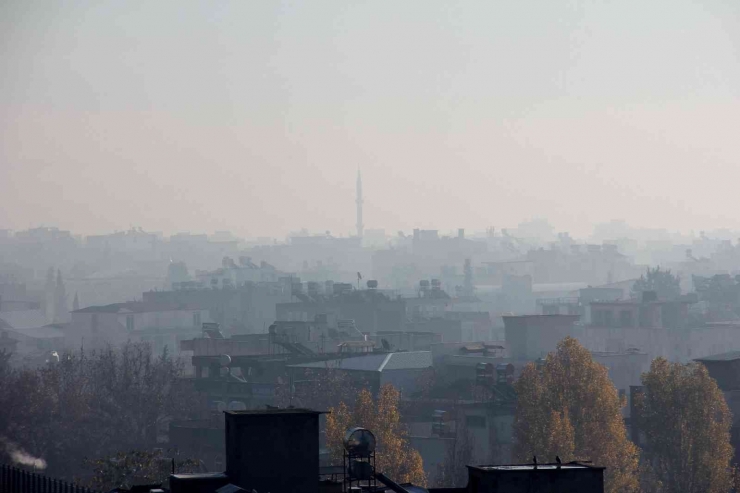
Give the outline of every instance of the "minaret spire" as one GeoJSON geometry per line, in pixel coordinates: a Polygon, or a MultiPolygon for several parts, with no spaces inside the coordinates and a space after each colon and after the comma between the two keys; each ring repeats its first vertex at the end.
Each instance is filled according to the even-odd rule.
{"type": "Polygon", "coordinates": [[[363,220],[363,206],[362,183],[361,173],[358,167],[356,187],[356,206],[357,222],[356,226],[357,230],[357,236],[362,239],[363,236],[364,229],[363,220]]]}

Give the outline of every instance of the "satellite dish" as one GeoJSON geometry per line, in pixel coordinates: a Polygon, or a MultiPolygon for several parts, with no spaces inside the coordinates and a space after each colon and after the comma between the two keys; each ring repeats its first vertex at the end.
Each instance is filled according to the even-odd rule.
{"type": "Polygon", "coordinates": [[[227,410],[227,407],[225,402],[221,401],[216,401],[216,407],[219,412],[223,412],[227,410]]]}
{"type": "Polygon", "coordinates": [[[231,364],[232,360],[230,356],[227,354],[223,354],[219,356],[219,362],[222,368],[223,367],[227,367],[231,364]]]}
{"type": "Polygon", "coordinates": [[[375,451],[376,441],[374,434],[370,431],[364,428],[356,427],[347,431],[343,443],[345,450],[350,454],[360,456],[367,456],[375,451]]]}
{"type": "Polygon", "coordinates": [[[235,411],[246,410],[247,408],[246,404],[244,402],[238,401],[231,401],[228,406],[229,411],[235,411]]]}

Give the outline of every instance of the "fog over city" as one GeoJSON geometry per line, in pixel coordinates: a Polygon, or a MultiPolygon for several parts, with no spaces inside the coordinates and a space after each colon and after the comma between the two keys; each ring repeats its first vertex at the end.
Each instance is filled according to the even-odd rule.
{"type": "Polygon", "coordinates": [[[561,230],[585,237],[596,223],[620,218],[638,226],[684,231],[740,226],[733,210],[738,169],[740,114],[740,4],[717,0],[705,2],[471,2],[457,5],[446,2],[218,2],[77,2],[59,5],[33,1],[9,1],[0,6],[0,170],[1,223],[13,230],[51,224],[89,235],[134,226],[162,232],[232,230],[245,237],[282,236],[299,228],[345,235],[355,229],[351,215],[341,213],[353,200],[356,169],[364,171],[367,225],[390,230],[513,227],[520,221],[544,216],[561,230]]]}
{"type": "Polygon", "coordinates": [[[736,200],[740,170],[740,2],[672,0],[312,2],[80,1],[0,1],[0,493],[563,493],[730,493],[740,489],[740,219],[736,200]]]}

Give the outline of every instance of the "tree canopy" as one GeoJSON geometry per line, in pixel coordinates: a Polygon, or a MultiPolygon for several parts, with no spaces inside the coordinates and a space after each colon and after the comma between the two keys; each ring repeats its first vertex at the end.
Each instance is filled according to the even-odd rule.
{"type": "Polygon", "coordinates": [[[677,298],[681,295],[680,278],[672,273],[670,269],[661,269],[660,266],[653,269],[648,267],[646,272],[635,282],[632,288],[632,293],[636,296],[647,291],[654,291],[659,299],[666,300],[672,300],[677,298]]]}
{"type": "Polygon", "coordinates": [[[376,468],[399,483],[410,482],[423,487],[426,483],[421,455],[408,444],[407,432],[400,422],[401,415],[398,409],[400,394],[392,385],[387,384],[382,386],[375,400],[369,390],[363,389],[358,393],[352,409],[342,402],[335,408],[330,409],[326,422],[326,433],[327,445],[335,463],[341,463],[343,455],[343,439],[347,430],[353,427],[360,426],[372,431],[376,438],[376,468]]]}
{"type": "Polygon", "coordinates": [[[62,354],[59,362],[34,369],[14,369],[6,362],[0,366],[0,436],[17,451],[16,455],[37,458],[46,462],[51,475],[68,478],[83,471],[84,460],[107,456],[123,450],[145,449],[157,446],[157,429],[163,427],[164,420],[186,416],[195,411],[199,401],[180,378],[182,371],[181,364],[165,352],[158,356],[152,355],[150,345],[143,343],[128,343],[122,347],[90,352],[79,351],[62,354]]]}
{"type": "Polygon", "coordinates": [[[649,484],[644,485],[646,491],[658,491],[668,493],[717,493],[730,491],[733,480],[733,471],[731,465],[733,450],[730,441],[731,415],[722,392],[703,365],[696,363],[686,364],[670,363],[661,357],[652,362],[650,371],[643,375],[643,393],[636,402],[637,416],[636,421],[645,438],[643,460],[649,471],[649,484]]]}
{"type": "Polygon", "coordinates": [[[116,488],[129,489],[136,484],[166,484],[173,470],[178,473],[206,472],[200,461],[190,459],[180,460],[165,457],[162,449],[156,449],[150,452],[137,450],[125,452],[119,452],[111,456],[85,461],[92,470],[92,476],[80,482],[83,486],[99,491],[110,491],[116,488]]]}
{"type": "Polygon", "coordinates": [[[605,466],[605,492],[638,492],[638,448],[628,440],[621,410],[624,405],[608,376],[607,368],[593,361],[591,354],[573,338],[568,337],[559,342],[556,351],[548,355],[540,369],[533,364],[527,365],[515,385],[518,401],[514,425],[514,451],[515,459],[522,462],[531,462],[534,455],[541,462],[553,462],[557,454],[563,461],[580,460],[591,460],[596,465],[605,466]]]}

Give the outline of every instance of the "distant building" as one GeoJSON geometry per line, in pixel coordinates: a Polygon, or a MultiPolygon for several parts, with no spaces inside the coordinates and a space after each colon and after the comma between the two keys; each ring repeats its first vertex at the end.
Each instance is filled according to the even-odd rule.
{"type": "Polygon", "coordinates": [[[309,370],[313,372],[339,371],[346,374],[359,386],[366,387],[377,393],[382,385],[391,384],[405,394],[413,394],[418,388],[418,379],[424,371],[432,367],[432,357],[430,351],[383,353],[371,355],[309,363],[289,365],[289,369],[295,374],[309,370]]]}
{"type": "Polygon", "coordinates": [[[353,290],[350,284],[334,284],[331,291],[325,294],[304,292],[299,288],[293,290],[293,295],[300,300],[287,303],[279,303],[276,307],[277,321],[303,321],[314,320],[317,315],[327,315],[338,319],[353,320],[358,330],[364,333],[375,333],[379,331],[400,331],[404,327],[406,306],[404,301],[399,299],[393,299],[375,289],[353,290]]]}
{"type": "Polygon", "coordinates": [[[211,320],[219,324],[224,332],[230,334],[266,333],[269,326],[277,319],[276,306],[291,300],[291,288],[289,282],[247,282],[232,287],[213,289],[203,286],[185,284],[177,285],[173,291],[148,291],[143,293],[143,301],[147,303],[179,304],[196,305],[207,309],[211,320]]]}
{"type": "Polygon", "coordinates": [[[414,331],[381,331],[369,335],[368,339],[373,341],[375,349],[382,349],[400,351],[430,351],[433,344],[442,343],[442,334],[432,332],[414,331]]]}
{"type": "Polygon", "coordinates": [[[129,340],[150,342],[154,352],[159,353],[166,347],[173,352],[178,350],[181,340],[191,339],[201,333],[202,323],[211,321],[208,310],[196,305],[148,302],[127,302],[101,306],[91,306],[72,312],[72,320],[67,330],[67,342],[71,347],[88,346],[98,347],[107,344],[117,345],[129,340]]]}
{"type": "Polygon", "coordinates": [[[573,336],[577,333],[575,329],[575,323],[579,320],[579,316],[563,315],[523,315],[519,316],[503,316],[505,326],[506,342],[512,358],[518,360],[535,360],[555,350],[559,341],[568,336],[573,336]]]}
{"type": "Polygon", "coordinates": [[[156,250],[159,240],[157,233],[149,233],[144,231],[140,228],[132,228],[131,230],[112,233],[104,235],[94,235],[86,237],[86,243],[89,248],[114,252],[151,251],[156,250]]]}

